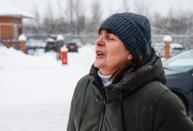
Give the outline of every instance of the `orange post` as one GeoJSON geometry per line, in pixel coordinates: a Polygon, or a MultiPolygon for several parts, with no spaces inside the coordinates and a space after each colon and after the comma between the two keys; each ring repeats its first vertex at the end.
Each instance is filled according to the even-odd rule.
{"type": "Polygon", "coordinates": [[[20,50],[25,53],[27,53],[26,44],[26,42],[24,41],[19,41],[19,50],[20,50]]]}
{"type": "Polygon", "coordinates": [[[168,35],[166,35],[166,37],[165,35],[163,39],[164,45],[164,49],[163,53],[165,53],[163,55],[165,59],[167,59],[171,57],[171,49],[172,37],[168,35]]]}
{"type": "Polygon", "coordinates": [[[60,56],[61,61],[63,65],[69,64],[68,63],[68,53],[66,47],[62,47],[61,49],[60,56]]]}
{"type": "Polygon", "coordinates": [[[164,48],[164,58],[167,59],[171,57],[171,52],[170,49],[171,51],[170,47],[171,49],[170,43],[165,43],[164,48]]]}
{"type": "Polygon", "coordinates": [[[18,39],[19,49],[20,50],[25,53],[27,53],[26,44],[27,39],[25,35],[23,34],[21,35],[20,35],[18,39]]]}

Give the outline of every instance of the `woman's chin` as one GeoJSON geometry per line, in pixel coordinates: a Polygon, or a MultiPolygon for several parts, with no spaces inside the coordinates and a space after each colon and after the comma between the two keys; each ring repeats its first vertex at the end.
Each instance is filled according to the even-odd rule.
{"type": "Polygon", "coordinates": [[[95,67],[98,68],[102,67],[103,63],[104,62],[99,61],[95,61],[94,64],[95,67]]]}
{"type": "Polygon", "coordinates": [[[99,64],[96,62],[94,62],[94,66],[97,68],[99,68],[99,64]]]}

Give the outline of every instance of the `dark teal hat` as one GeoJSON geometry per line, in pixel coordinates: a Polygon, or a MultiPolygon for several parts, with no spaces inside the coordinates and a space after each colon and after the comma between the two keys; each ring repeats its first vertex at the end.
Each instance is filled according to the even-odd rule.
{"type": "Polygon", "coordinates": [[[151,29],[149,20],[145,16],[133,13],[117,13],[107,18],[102,24],[99,29],[99,33],[101,29],[106,29],[110,31],[121,39],[124,44],[128,50],[133,56],[134,61],[137,61],[142,58],[140,58],[141,56],[144,60],[148,59],[149,55],[150,55],[151,43],[151,29]]]}

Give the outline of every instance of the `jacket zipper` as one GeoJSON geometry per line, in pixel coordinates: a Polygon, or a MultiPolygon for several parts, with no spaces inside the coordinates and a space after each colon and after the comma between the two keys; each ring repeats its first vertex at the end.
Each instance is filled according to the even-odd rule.
{"type": "Polygon", "coordinates": [[[99,118],[100,116],[99,120],[98,131],[102,131],[102,129],[104,118],[105,111],[106,103],[105,92],[103,88],[101,91],[103,98],[101,102],[100,110],[99,114],[100,112],[99,118]]]}
{"type": "Polygon", "coordinates": [[[106,104],[106,100],[104,98],[103,101],[100,103],[102,104],[101,107],[101,112],[99,124],[98,129],[100,131],[102,131],[102,129],[104,118],[105,108],[106,104]]]}
{"type": "Polygon", "coordinates": [[[101,106],[100,104],[100,106],[98,120],[98,131],[102,131],[102,129],[104,118],[105,111],[106,105],[106,97],[104,87],[102,83],[101,82],[97,82],[98,80],[97,81],[95,77],[95,81],[94,79],[92,80],[94,85],[97,87],[98,87],[98,88],[100,91],[102,95],[102,101],[100,101],[101,106]]]}

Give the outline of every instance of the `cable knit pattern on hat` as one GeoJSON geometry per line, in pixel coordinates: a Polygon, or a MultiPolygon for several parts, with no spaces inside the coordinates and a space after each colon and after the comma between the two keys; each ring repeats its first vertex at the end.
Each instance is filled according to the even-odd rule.
{"type": "Polygon", "coordinates": [[[136,60],[140,59],[141,56],[145,59],[149,56],[151,47],[151,29],[149,21],[146,17],[138,14],[132,13],[118,13],[109,17],[104,21],[100,27],[99,31],[99,33],[101,29],[105,29],[109,30],[114,34],[120,38],[128,50],[133,55],[133,59],[136,60]]]}

